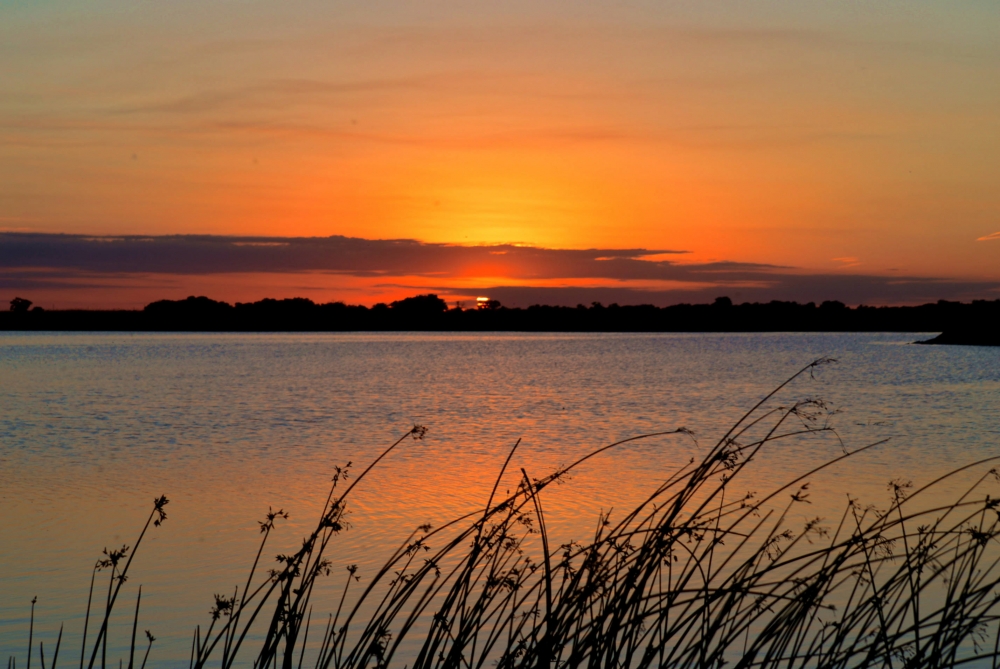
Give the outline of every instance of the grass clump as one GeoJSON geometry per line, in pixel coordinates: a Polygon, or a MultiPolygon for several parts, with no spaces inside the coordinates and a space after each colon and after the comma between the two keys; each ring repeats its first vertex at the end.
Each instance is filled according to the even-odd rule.
{"type": "MultiPolygon", "coordinates": [[[[331,574],[330,545],[345,528],[346,498],[375,466],[408,438],[422,439],[425,429],[416,425],[354,479],[348,467],[337,469],[318,523],[295,553],[278,555],[276,569],[262,570],[261,559],[281,511],[270,511],[260,525],[262,539],[245,585],[229,595],[216,595],[209,623],[194,632],[189,668],[328,669],[404,666],[416,668],[545,667],[918,667],[997,666],[1000,584],[997,544],[1000,503],[983,490],[1000,476],[985,460],[957,469],[918,489],[905,479],[889,482],[889,505],[880,509],[851,499],[840,517],[827,525],[818,518],[792,528],[790,511],[808,502],[811,475],[872,445],[848,452],[763,496],[733,493],[740,475],[763,449],[781,441],[829,431],[826,406],[816,399],[776,407],[775,395],[794,379],[830,361],[819,359],[752,407],[702,458],[683,465],[618,521],[602,514],[590,539],[552,546],[542,502],[546,488],[598,454],[630,441],[689,433],[684,429],[639,436],[606,446],[539,480],[522,469],[515,490],[498,496],[502,478],[512,472],[513,446],[483,509],[436,528],[419,526],[363,588],[352,565],[341,593],[319,620],[313,620],[313,596],[318,580],[331,574]],[[934,489],[981,468],[967,488],[947,505],[934,504],[934,489]]],[[[107,622],[132,556],[119,571],[114,552],[106,557],[111,574],[105,613],[86,667],[104,666],[107,622]]],[[[133,667],[138,600],[128,667],[133,667]]],[[[149,518],[162,513],[165,497],[149,518]]]]}

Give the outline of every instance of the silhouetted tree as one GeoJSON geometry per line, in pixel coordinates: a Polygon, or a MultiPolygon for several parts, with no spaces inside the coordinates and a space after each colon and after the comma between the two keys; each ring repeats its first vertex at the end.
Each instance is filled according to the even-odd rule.
{"type": "Polygon", "coordinates": [[[392,302],[390,306],[394,311],[409,314],[422,316],[440,314],[448,310],[447,302],[434,294],[425,294],[413,297],[409,297],[402,300],[392,302]]]}
{"type": "Polygon", "coordinates": [[[32,304],[32,301],[19,297],[15,297],[10,302],[10,311],[18,313],[24,313],[28,312],[32,304]]]}
{"type": "Polygon", "coordinates": [[[229,303],[212,300],[205,296],[190,296],[184,300],[162,300],[147,304],[143,311],[148,315],[192,318],[227,314],[231,312],[233,308],[229,303]]]}

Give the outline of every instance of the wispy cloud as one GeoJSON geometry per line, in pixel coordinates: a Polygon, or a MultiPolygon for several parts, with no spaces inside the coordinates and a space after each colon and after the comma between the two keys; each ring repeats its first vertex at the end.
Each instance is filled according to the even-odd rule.
{"type": "Polygon", "coordinates": [[[987,241],[1000,239],[1000,231],[977,238],[977,241],[987,241]]]}

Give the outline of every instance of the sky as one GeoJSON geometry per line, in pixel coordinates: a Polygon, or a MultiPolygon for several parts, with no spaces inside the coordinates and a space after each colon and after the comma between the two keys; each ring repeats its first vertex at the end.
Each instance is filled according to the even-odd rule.
{"type": "Polygon", "coordinates": [[[782,299],[888,304],[1000,297],[1000,9],[996,2],[704,2],[426,1],[375,0],[370,2],[215,0],[0,1],[0,300],[19,295],[47,307],[136,307],[157,299],[202,294],[229,301],[295,296],[369,304],[429,291],[458,302],[486,294],[508,305],[709,301],[722,294],[739,301],[782,299]]]}

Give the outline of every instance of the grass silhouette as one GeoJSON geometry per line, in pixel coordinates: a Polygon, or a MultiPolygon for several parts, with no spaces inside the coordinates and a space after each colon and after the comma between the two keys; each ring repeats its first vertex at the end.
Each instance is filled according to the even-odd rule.
{"type": "MultiPolygon", "coordinates": [[[[1000,551],[996,551],[1000,505],[984,488],[1000,478],[987,459],[956,469],[919,488],[902,479],[889,482],[889,504],[881,509],[851,499],[839,519],[827,526],[818,519],[792,528],[789,512],[808,502],[810,476],[875,444],[848,452],[762,496],[733,493],[741,474],[761,451],[777,442],[830,431],[827,406],[815,399],[777,407],[776,397],[791,381],[831,361],[812,362],[749,410],[704,456],[679,468],[618,521],[602,515],[590,540],[552,546],[543,506],[544,490],[596,455],[628,442],[660,436],[690,434],[685,429],[642,435],[601,448],[543,478],[534,479],[523,469],[512,493],[497,495],[518,447],[512,448],[483,509],[436,528],[419,526],[363,587],[352,565],[343,589],[323,620],[313,620],[315,584],[331,574],[330,546],[346,527],[347,500],[352,490],[407,438],[422,439],[426,428],[414,426],[355,478],[349,466],[337,469],[317,524],[295,553],[277,555],[277,569],[260,568],[270,535],[285,512],[271,510],[260,524],[261,542],[244,586],[229,595],[216,595],[207,626],[194,629],[189,668],[328,669],[395,666],[464,668],[495,667],[917,667],[996,666],[1000,657],[1000,551]],[[947,505],[936,504],[936,490],[974,472],[973,482],[947,505]]],[[[88,646],[85,627],[80,667],[105,669],[108,621],[138,546],[150,524],[163,522],[166,497],[158,498],[135,547],[108,552],[93,572],[108,571],[109,581],[98,633],[88,646]]],[[[139,602],[137,598],[128,668],[133,669],[139,602]]],[[[148,633],[143,668],[155,638],[148,633]]],[[[50,667],[56,669],[58,642],[50,667]]]]}

